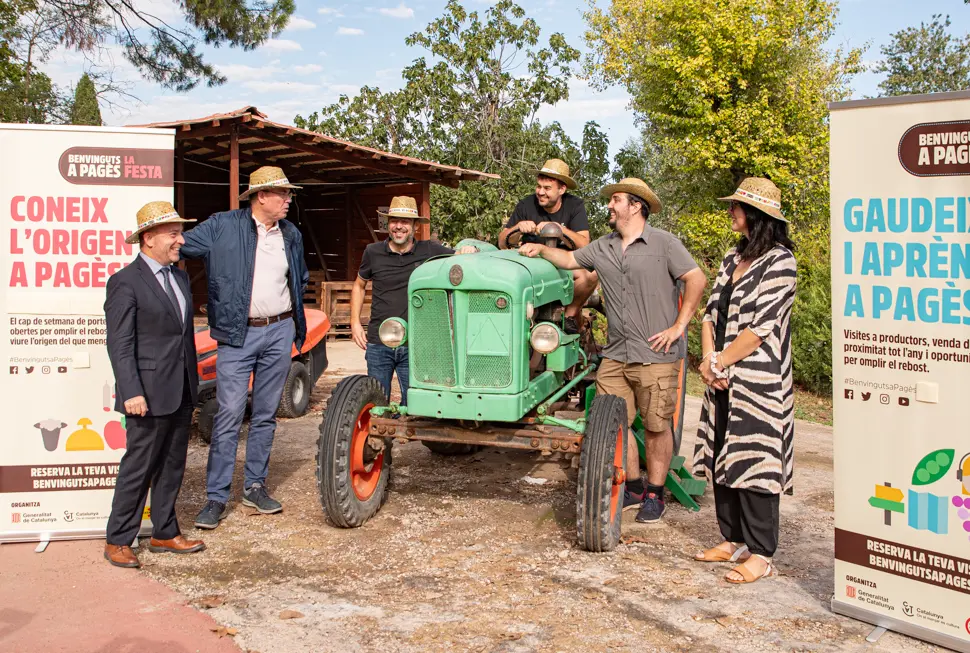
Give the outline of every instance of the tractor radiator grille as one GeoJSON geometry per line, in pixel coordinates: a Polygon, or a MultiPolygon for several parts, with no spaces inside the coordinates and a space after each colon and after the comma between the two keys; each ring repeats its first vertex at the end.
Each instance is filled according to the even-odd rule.
{"type": "Polygon", "coordinates": [[[413,294],[409,311],[409,319],[412,336],[409,340],[409,345],[413,350],[410,378],[426,384],[450,387],[456,386],[456,375],[452,329],[452,325],[447,292],[443,290],[419,290],[413,294]]]}
{"type": "Polygon", "coordinates": [[[512,383],[511,335],[510,331],[512,310],[511,303],[508,296],[502,293],[482,291],[469,292],[469,322],[477,326],[479,333],[469,333],[466,345],[470,351],[474,351],[479,338],[493,334],[497,335],[509,346],[503,355],[497,355],[500,351],[491,351],[491,355],[467,354],[465,360],[465,386],[471,388],[505,388],[512,383]],[[504,307],[498,307],[497,302],[501,297],[504,301],[504,307]]]}

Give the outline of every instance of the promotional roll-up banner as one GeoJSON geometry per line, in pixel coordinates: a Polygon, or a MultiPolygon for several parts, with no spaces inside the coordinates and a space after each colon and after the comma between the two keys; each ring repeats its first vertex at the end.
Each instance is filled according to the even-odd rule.
{"type": "MultiPolygon", "coordinates": [[[[34,541],[104,536],[119,464],[126,448],[125,417],[114,411],[114,380],[106,349],[105,288],[108,276],[134,260],[138,247],[124,242],[136,227],[136,210],[151,200],[173,200],[174,131],[164,130],[0,124],[0,271],[3,287],[0,304],[3,335],[0,344],[0,380],[4,409],[4,425],[0,432],[0,541],[34,541]]],[[[150,509],[146,507],[142,531],[150,530],[150,509]]]]}
{"type": "Polygon", "coordinates": [[[840,103],[831,107],[831,201],[835,495],[836,510],[834,611],[960,651],[970,651],[970,320],[970,92],[840,103]]]}

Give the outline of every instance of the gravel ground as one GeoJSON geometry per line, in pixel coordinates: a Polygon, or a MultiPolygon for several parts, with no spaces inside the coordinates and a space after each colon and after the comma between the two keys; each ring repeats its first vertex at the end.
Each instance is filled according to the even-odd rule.
{"type": "MultiPolygon", "coordinates": [[[[329,524],[319,502],[314,476],[317,432],[328,396],[343,374],[360,371],[364,356],[347,341],[330,346],[331,367],[315,389],[312,412],[303,418],[280,422],[267,483],[286,508],[280,515],[263,516],[238,504],[244,446],[240,446],[233,510],[217,531],[201,533],[209,549],[201,555],[179,557],[141,553],[145,573],[172,587],[235,633],[241,649],[264,653],[377,651],[392,652],[443,651],[517,652],[538,651],[862,651],[911,652],[941,649],[889,632],[874,646],[864,642],[872,627],[831,613],[833,526],[832,442],[829,428],[799,422],[796,433],[796,496],[782,498],[781,546],[776,559],[781,575],[747,586],[731,586],[722,579],[728,566],[693,563],[692,554],[719,541],[710,490],[696,515],[671,501],[662,525],[636,525],[631,514],[624,516],[623,543],[611,554],[592,554],[574,548],[575,474],[566,464],[529,454],[486,450],[470,456],[442,459],[416,443],[395,446],[391,496],[382,511],[360,529],[341,530],[329,524]],[[546,481],[540,484],[523,481],[526,476],[546,481]]],[[[191,446],[179,514],[188,536],[201,535],[189,526],[203,501],[207,449],[195,439],[191,446]]],[[[683,452],[691,451],[700,403],[689,397],[683,452]]]]}

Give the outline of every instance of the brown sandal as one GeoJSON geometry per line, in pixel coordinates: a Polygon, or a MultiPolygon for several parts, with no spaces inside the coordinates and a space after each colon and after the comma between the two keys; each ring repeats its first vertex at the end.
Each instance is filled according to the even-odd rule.
{"type": "Polygon", "coordinates": [[[771,559],[759,554],[752,555],[760,558],[768,564],[761,575],[757,575],[753,573],[743,564],[734,567],[731,571],[741,575],[743,580],[737,580],[725,575],[725,581],[734,584],[747,584],[755,582],[760,579],[770,577],[775,575],[775,569],[771,559]]]}
{"type": "Polygon", "coordinates": [[[748,553],[748,549],[747,545],[743,544],[739,546],[733,543],[730,543],[736,547],[733,553],[728,553],[722,549],[716,547],[710,548],[702,552],[695,555],[694,560],[704,562],[737,562],[746,560],[750,556],[741,557],[748,553]]]}

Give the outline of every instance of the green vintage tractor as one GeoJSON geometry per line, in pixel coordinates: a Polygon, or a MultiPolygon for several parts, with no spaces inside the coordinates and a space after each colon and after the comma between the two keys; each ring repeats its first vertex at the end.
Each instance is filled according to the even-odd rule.
{"type": "MultiPolygon", "coordinates": [[[[598,360],[591,333],[567,334],[562,330],[564,309],[573,299],[573,275],[539,258],[533,259],[477,241],[463,241],[480,247],[479,254],[444,256],[427,261],[413,272],[409,284],[409,320],[389,319],[380,326],[381,340],[390,347],[408,345],[410,377],[407,407],[387,402],[378,380],[361,374],[342,379],[331,397],[320,428],[316,477],[322,505],[335,525],[356,528],[377,513],[387,498],[393,441],[420,441],[438,455],[467,455],[486,445],[579,459],[576,516],[578,545],[590,551],[612,551],[619,541],[623,492],[625,484],[624,459],[628,434],[625,400],[611,395],[595,396],[594,378],[598,360]]],[[[703,493],[703,483],[691,480],[682,467],[683,458],[676,458],[667,485],[681,502],[697,508],[690,495],[703,493]]],[[[678,409],[672,421],[676,457],[681,437],[686,364],[683,369],[678,409]]],[[[572,245],[557,226],[547,226],[540,235],[551,243],[572,245]]],[[[638,418],[632,432],[642,447],[642,428],[638,418]]]]}

